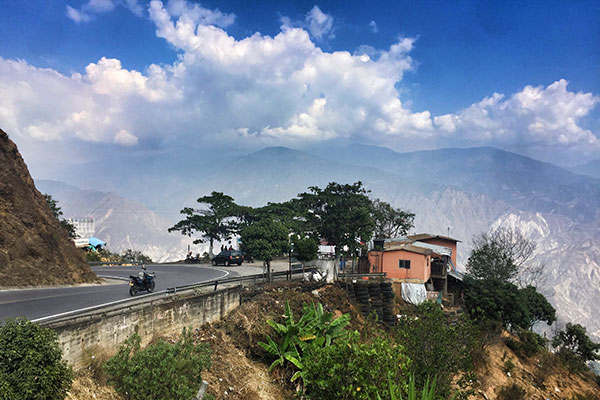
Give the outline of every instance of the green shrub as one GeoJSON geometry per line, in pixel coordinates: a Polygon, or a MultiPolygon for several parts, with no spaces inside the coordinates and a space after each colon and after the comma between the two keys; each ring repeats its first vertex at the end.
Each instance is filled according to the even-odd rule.
{"type": "Polygon", "coordinates": [[[477,347],[478,341],[478,331],[467,317],[462,317],[453,325],[447,323],[443,311],[438,305],[431,302],[425,302],[416,308],[414,314],[400,320],[394,332],[394,340],[405,347],[407,356],[412,362],[410,370],[415,376],[418,387],[423,387],[428,378],[435,378],[437,383],[437,391],[440,396],[447,397],[451,394],[452,378],[461,373],[463,378],[459,383],[463,390],[459,395],[460,399],[466,397],[470,391],[471,381],[474,377],[473,373],[473,361],[472,354],[477,347]]]}
{"type": "Polygon", "coordinates": [[[509,357],[504,363],[503,367],[503,371],[508,374],[512,373],[513,370],[515,366],[512,360],[513,359],[509,357]]]}
{"type": "Polygon", "coordinates": [[[519,342],[510,338],[505,341],[507,345],[518,357],[526,359],[535,355],[546,348],[548,341],[547,339],[532,331],[522,329],[517,332],[519,342]]]}
{"type": "Polygon", "coordinates": [[[498,393],[498,400],[526,400],[526,391],[522,387],[515,383],[514,384],[503,386],[498,393]]]}
{"type": "Polygon", "coordinates": [[[0,329],[0,400],[35,400],[40,399],[55,400],[63,400],[71,386],[73,375],[72,369],[62,358],[62,354],[58,344],[57,334],[51,330],[25,320],[8,320],[0,329]]]}
{"type": "Polygon", "coordinates": [[[206,345],[198,345],[194,343],[191,331],[184,329],[180,339],[174,344],[161,339],[151,344],[141,351],[140,347],[141,337],[136,334],[130,336],[120,348],[115,356],[108,360],[104,367],[109,380],[119,392],[126,393],[129,400],[189,400],[195,396],[201,383],[201,372],[210,366],[210,348],[206,345]]]}
{"type": "Polygon", "coordinates": [[[303,374],[306,397],[313,400],[346,399],[375,399],[378,395],[385,400],[391,397],[389,380],[394,383],[398,382],[402,385],[401,390],[406,393],[406,385],[401,383],[406,381],[409,361],[405,354],[403,346],[391,342],[382,338],[377,338],[369,343],[359,343],[359,333],[354,332],[347,337],[337,340],[331,346],[318,349],[314,347],[309,348],[303,359],[303,374]]]}

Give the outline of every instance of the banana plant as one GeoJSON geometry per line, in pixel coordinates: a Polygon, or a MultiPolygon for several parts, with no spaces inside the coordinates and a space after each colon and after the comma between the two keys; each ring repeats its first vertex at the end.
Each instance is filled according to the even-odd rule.
{"type": "Polygon", "coordinates": [[[270,366],[269,371],[278,366],[283,366],[287,360],[299,370],[292,377],[292,381],[302,377],[302,354],[307,345],[322,347],[331,345],[332,341],[346,334],[345,328],[351,319],[348,313],[333,320],[333,313],[325,312],[320,302],[317,306],[313,303],[303,305],[303,315],[296,323],[288,301],[285,302],[285,319],[283,324],[277,322],[270,319],[266,321],[275,331],[279,337],[278,342],[266,335],[266,342],[258,342],[259,346],[269,353],[277,357],[270,366]]]}

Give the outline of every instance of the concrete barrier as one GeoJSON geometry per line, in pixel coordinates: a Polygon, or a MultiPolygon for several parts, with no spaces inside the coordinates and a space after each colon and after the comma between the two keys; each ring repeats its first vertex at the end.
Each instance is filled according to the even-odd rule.
{"type": "Polygon", "coordinates": [[[150,342],[154,337],[180,333],[184,327],[198,327],[205,323],[218,321],[240,305],[242,285],[204,293],[190,292],[167,296],[132,305],[118,306],[112,308],[45,323],[43,325],[56,331],[59,337],[59,342],[63,352],[63,357],[77,369],[84,366],[82,356],[86,350],[99,347],[111,354],[115,352],[120,344],[136,331],[142,338],[142,346],[150,342]]]}

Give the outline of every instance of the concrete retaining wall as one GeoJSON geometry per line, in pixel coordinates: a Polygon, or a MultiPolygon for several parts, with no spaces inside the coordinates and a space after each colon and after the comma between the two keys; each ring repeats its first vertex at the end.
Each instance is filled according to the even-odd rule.
{"type": "Polygon", "coordinates": [[[110,353],[114,353],[122,342],[135,332],[139,333],[142,338],[142,345],[148,344],[155,336],[180,333],[184,327],[198,327],[202,324],[219,320],[240,305],[241,285],[208,293],[184,295],[179,294],[157,298],[149,301],[104,311],[43,324],[58,333],[60,345],[63,351],[63,357],[77,369],[83,366],[82,356],[86,349],[100,347],[110,353]]]}

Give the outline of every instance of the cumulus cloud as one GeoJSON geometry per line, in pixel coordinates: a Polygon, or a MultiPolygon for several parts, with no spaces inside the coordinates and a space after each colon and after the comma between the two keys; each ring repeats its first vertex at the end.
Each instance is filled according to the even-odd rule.
{"type": "MultiPolygon", "coordinates": [[[[235,22],[235,15],[209,9],[181,0],[167,3],[151,0],[147,14],[156,27],[156,34],[172,45],[178,53],[178,60],[170,65],[151,65],[143,71],[125,69],[118,59],[103,58],[88,65],[84,71],[67,76],[50,69],[39,69],[24,61],[0,60],[0,126],[22,141],[41,142],[64,147],[64,143],[91,143],[122,147],[126,152],[158,145],[167,153],[171,146],[187,147],[234,143],[241,146],[298,145],[325,140],[360,140],[404,150],[441,145],[495,145],[501,147],[516,143],[526,147],[560,146],[577,150],[582,146],[600,148],[597,137],[582,125],[582,120],[600,101],[592,93],[570,92],[564,79],[543,87],[528,86],[514,94],[494,94],[456,113],[434,116],[427,110],[413,111],[402,101],[399,90],[404,74],[415,69],[411,55],[416,39],[402,36],[386,50],[363,45],[353,53],[345,51],[327,52],[316,45],[308,28],[285,26],[274,36],[255,34],[238,40],[226,32],[226,28],[235,22]]],[[[108,3],[94,2],[94,10],[110,7],[108,3]]]]}
{"type": "Polygon", "coordinates": [[[77,23],[85,22],[89,22],[93,15],[104,13],[111,11],[120,5],[124,6],[137,16],[143,16],[143,7],[138,2],[138,0],[89,0],[79,8],[77,9],[69,5],[66,6],[66,16],[77,23]]]}
{"type": "Polygon", "coordinates": [[[568,82],[562,79],[547,86],[527,86],[521,91],[507,98],[503,95],[496,93],[454,114],[448,114],[435,117],[434,124],[445,134],[459,135],[464,139],[470,139],[474,142],[486,142],[500,144],[518,144],[522,146],[534,145],[557,146],[592,146],[600,149],[600,142],[593,132],[581,126],[580,121],[600,102],[600,98],[590,93],[575,93],[567,90],[568,82]]]}

